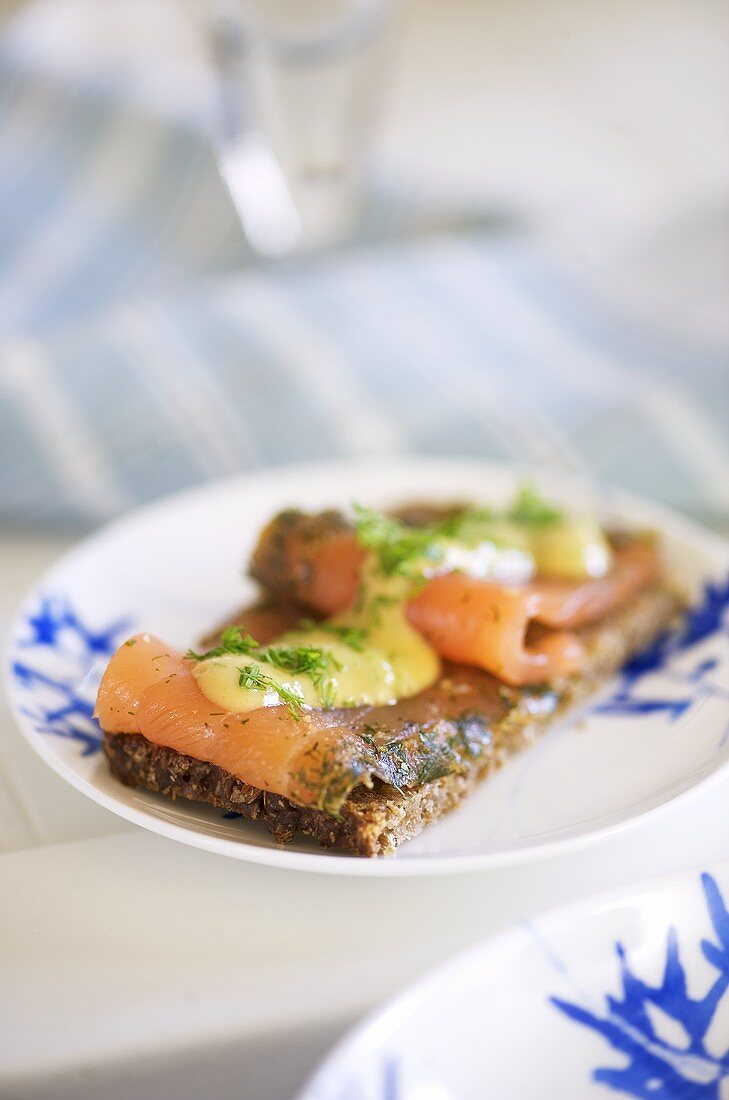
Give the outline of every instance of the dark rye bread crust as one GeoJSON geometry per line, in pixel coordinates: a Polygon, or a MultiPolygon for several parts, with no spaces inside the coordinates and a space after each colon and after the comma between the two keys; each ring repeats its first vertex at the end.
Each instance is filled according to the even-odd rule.
{"type": "Polygon", "coordinates": [[[402,792],[376,779],[372,788],[358,787],[351,793],[337,818],[319,810],[297,807],[281,796],[249,786],[217,766],[197,760],[167,748],[154,745],[139,734],[105,734],[104,750],[114,776],[127,786],[206,803],[267,824],[277,843],[290,843],[298,833],[313,838],[326,847],[334,846],[348,853],[367,857],[393,854],[399,846],[459,805],[484,777],[501,765],[510,755],[529,744],[556,716],[585,699],[624,664],[629,657],[643,649],[667,627],[680,608],[677,598],[665,588],[658,586],[648,589],[599,625],[580,632],[588,646],[588,663],[582,673],[551,686],[548,693],[553,705],[540,711],[533,694],[496,685],[494,689],[508,694],[509,706],[504,716],[493,724],[476,757],[458,771],[402,792]]]}

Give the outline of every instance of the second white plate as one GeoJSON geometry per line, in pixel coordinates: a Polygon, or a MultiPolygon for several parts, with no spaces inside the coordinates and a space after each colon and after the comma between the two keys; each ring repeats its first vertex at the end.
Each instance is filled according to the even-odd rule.
{"type": "Polygon", "coordinates": [[[581,1100],[628,1096],[641,1100],[725,1100],[729,1095],[729,952],[726,947],[729,934],[729,868],[725,862],[708,873],[686,872],[576,904],[500,933],[437,971],[376,1013],[339,1045],[297,1100],[581,1100]]]}

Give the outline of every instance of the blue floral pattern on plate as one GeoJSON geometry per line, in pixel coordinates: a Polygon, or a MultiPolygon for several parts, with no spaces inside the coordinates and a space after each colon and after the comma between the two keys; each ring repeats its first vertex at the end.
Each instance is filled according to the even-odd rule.
{"type": "Polygon", "coordinates": [[[597,712],[618,717],[662,713],[672,720],[682,717],[697,702],[709,695],[729,702],[729,690],[713,683],[710,676],[720,663],[715,656],[705,657],[688,670],[679,667],[679,659],[697,645],[719,635],[729,636],[727,613],[729,606],[729,576],[723,581],[706,583],[700,600],[687,611],[679,628],[663,635],[624,666],[616,689],[593,708],[597,712]],[[657,695],[644,696],[637,690],[647,677],[659,673],[668,683],[681,685],[684,689],[680,697],[657,695]]]}
{"type": "MultiPolygon", "coordinates": [[[[681,959],[689,944],[680,945],[675,927],[668,930],[662,978],[654,985],[640,977],[622,943],[614,943],[621,988],[618,996],[604,995],[604,1009],[551,995],[547,1002],[570,1020],[600,1035],[611,1048],[627,1057],[627,1064],[619,1067],[596,1067],[591,1074],[594,1083],[618,1094],[643,1100],[722,1100],[721,1083],[729,1078],[729,1048],[717,1054],[706,1039],[729,990],[729,912],[715,878],[704,872],[700,881],[715,940],[702,938],[697,946],[713,973],[700,996],[691,996],[688,989],[697,979],[681,959]],[[669,1040],[655,1021],[656,1010],[674,1027],[669,1040]]],[[[360,1094],[378,1100],[406,1100],[408,1089],[402,1087],[406,1067],[392,1051],[376,1067],[374,1079],[360,1094]]],[[[524,926],[553,967],[566,976],[571,968],[551,952],[532,923],[524,926]]],[[[337,1100],[359,1100],[358,1080],[347,1079],[337,1093],[337,1100]]],[[[453,1095],[442,1085],[429,1087],[428,1095],[444,1097],[453,1095]]]]}
{"type": "Polygon", "coordinates": [[[94,702],[99,681],[108,657],[113,653],[130,629],[131,619],[118,619],[99,628],[89,627],[66,598],[59,596],[44,596],[35,611],[26,616],[16,643],[11,668],[13,677],[29,700],[23,711],[31,720],[37,732],[76,741],[82,756],[89,756],[101,750],[102,742],[97,722],[93,717],[94,702]]]}
{"type": "Polygon", "coordinates": [[[632,967],[626,951],[620,942],[616,946],[621,985],[621,996],[605,996],[605,1012],[599,1013],[583,1005],[552,996],[551,1003],[570,1019],[602,1036],[611,1047],[627,1056],[628,1065],[618,1068],[599,1067],[593,1071],[593,1080],[627,1096],[652,1100],[720,1100],[720,1082],[729,1076],[729,1048],[718,1057],[707,1047],[706,1036],[729,986],[729,913],[715,880],[705,873],[701,879],[709,915],[717,941],[701,940],[701,952],[716,974],[703,996],[692,998],[687,989],[687,971],[682,963],[676,929],[669,930],[663,978],[656,986],[642,980],[632,967]],[[676,1025],[685,1043],[671,1042],[659,1033],[650,1014],[655,1008],[676,1025]]]}

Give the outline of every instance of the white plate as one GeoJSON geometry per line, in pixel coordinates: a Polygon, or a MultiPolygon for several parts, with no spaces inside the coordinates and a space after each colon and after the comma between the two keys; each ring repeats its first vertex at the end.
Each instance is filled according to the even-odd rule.
{"type": "MultiPolygon", "coordinates": [[[[316,508],[359,501],[382,506],[414,498],[504,500],[515,485],[515,473],[505,467],[448,459],[303,466],[238,478],[174,496],[132,514],[84,542],[55,566],[27,597],[11,629],[8,662],[9,693],[20,725],[31,746],[56,772],[88,796],[123,817],[168,837],[230,856],[285,867],[336,873],[403,875],[469,870],[558,851],[625,827],[719,773],[729,757],[729,649],[725,618],[729,599],[729,549],[721,539],[656,505],[610,491],[603,502],[614,518],[661,529],[668,558],[700,605],[694,643],[684,638],[659,651],[643,674],[618,678],[579,720],[568,719],[486,781],[463,807],[402,848],[395,859],[367,860],[321,851],[306,841],[284,848],[276,846],[263,825],[228,818],[213,809],[128,789],[111,778],[99,749],[98,730],[90,718],[95,689],[109,653],[130,632],[146,628],[183,649],[252,594],[242,571],[259,529],[275,510],[288,505],[316,508]]],[[[563,498],[576,492],[561,486],[563,498]]]]}
{"type": "Polygon", "coordinates": [[[589,1100],[616,1096],[681,1100],[718,1100],[729,1096],[729,916],[724,899],[729,899],[729,865],[723,864],[710,874],[684,873],[633,889],[580,903],[499,934],[426,978],[342,1041],[298,1100],[589,1100]]]}

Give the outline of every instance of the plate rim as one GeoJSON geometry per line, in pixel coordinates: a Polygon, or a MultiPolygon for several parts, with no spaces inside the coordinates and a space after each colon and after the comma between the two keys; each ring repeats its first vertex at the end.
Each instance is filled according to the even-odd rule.
{"type": "MultiPolygon", "coordinates": [[[[13,642],[29,606],[44,589],[51,587],[55,575],[89,552],[149,515],[158,515],[214,493],[223,495],[252,483],[281,482],[304,474],[309,478],[352,475],[375,477],[378,472],[396,465],[401,473],[421,474],[450,467],[449,476],[480,472],[512,476],[520,469],[512,462],[453,456],[396,455],[371,458],[350,458],[284,465],[244,472],[175,491],[143,504],[110,521],[67,550],[28,588],[10,620],[3,652],[3,679],[11,713],[26,743],[60,778],[96,803],[125,820],[171,840],[231,858],[288,870],[367,877],[414,877],[469,873],[552,858],[616,837],[663,812],[668,812],[721,779],[729,768],[729,755],[711,771],[656,805],[646,807],[620,820],[581,832],[501,851],[446,854],[423,854],[400,860],[396,857],[367,858],[334,853],[305,852],[213,836],[170,821],[114,797],[79,774],[60,758],[32,727],[21,710],[12,678],[13,642]]],[[[664,524],[682,538],[698,544],[709,556],[729,566],[729,540],[662,503],[606,483],[601,483],[620,507],[645,509],[650,523],[664,524]]]]}

